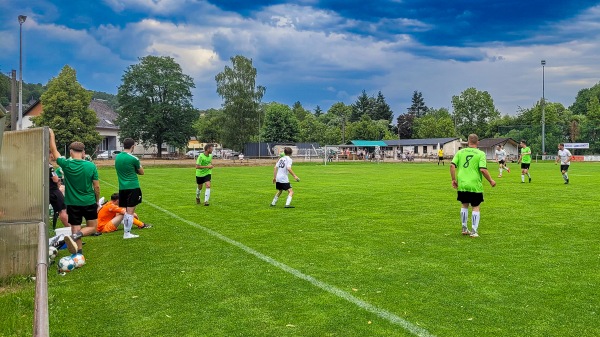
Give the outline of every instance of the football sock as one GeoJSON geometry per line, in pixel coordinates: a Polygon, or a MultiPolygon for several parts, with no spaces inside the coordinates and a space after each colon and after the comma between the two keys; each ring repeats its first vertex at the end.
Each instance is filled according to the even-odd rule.
{"type": "Polygon", "coordinates": [[[199,198],[201,193],[201,191],[198,187],[196,191],[196,198],[199,198]]]}
{"type": "Polygon", "coordinates": [[[140,228],[145,225],[144,224],[144,223],[134,217],[133,220],[133,224],[140,228]]]}
{"type": "Polygon", "coordinates": [[[474,233],[477,233],[479,223],[480,219],[480,212],[474,212],[476,211],[472,212],[472,228],[474,233]]]}
{"type": "Polygon", "coordinates": [[[286,202],[286,206],[289,206],[290,205],[292,200],[292,196],[288,196],[286,202]]]}
{"type": "Polygon", "coordinates": [[[468,214],[468,208],[461,208],[460,214],[461,216],[461,220],[462,226],[463,228],[467,228],[468,214]]]}
{"type": "Polygon", "coordinates": [[[125,233],[129,233],[131,230],[133,223],[133,215],[126,213],[124,216],[123,225],[124,223],[124,231],[125,233]]]}
{"type": "Polygon", "coordinates": [[[528,178],[531,178],[530,174],[528,172],[527,174],[528,178]]]}
{"type": "Polygon", "coordinates": [[[205,193],[205,200],[203,201],[207,202],[209,201],[210,195],[210,188],[206,188],[205,193]]]}
{"type": "Polygon", "coordinates": [[[499,169],[500,174],[501,176],[503,172],[503,168],[501,166],[499,169]]]}
{"type": "Polygon", "coordinates": [[[522,173],[521,177],[521,181],[524,182],[524,176],[522,173]]]}
{"type": "Polygon", "coordinates": [[[270,204],[274,205],[276,204],[278,200],[278,196],[276,194],[275,197],[274,196],[272,203],[270,204]]]}
{"type": "Polygon", "coordinates": [[[563,177],[565,181],[568,181],[568,174],[566,173],[562,175],[564,176],[563,177]]]}

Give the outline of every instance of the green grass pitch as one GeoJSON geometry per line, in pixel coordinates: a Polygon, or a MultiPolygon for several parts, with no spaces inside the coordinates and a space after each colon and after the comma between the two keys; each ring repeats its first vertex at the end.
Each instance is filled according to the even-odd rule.
{"type": "MultiPolygon", "coordinates": [[[[51,336],[411,336],[418,328],[434,336],[600,336],[600,255],[598,228],[598,199],[600,164],[573,163],[570,174],[571,185],[564,185],[558,167],[550,163],[532,163],[532,183],[522,183],[516,163],[499,179],[496,163],[489,163],[490,172],[499,185],[492,189],[485,181],[485,200],[481,209],[480,238],[462,237],[455,190],[451,186],[448,165],[424,164],[335,163],[328,166],[298,163],[293,166],[302,182],[293,184],[295,209],[284,209],[285,193],[276,207],[268,207],[275,192],[271,167],[215,167],[210,207],[195,204],[194,168],[147,168],[141,183],[145,201],[137,210],[142,220],[154,224],[154,228],[134,231],[141,238],[123,241],[122,231],[84,239],[85,267],[60,277],[53,265],[48,274],[51,336]],[[300,278],[293,273],[299,272],[409,323],[408,328],[300,278]],[[292,269],[289,273],[222,239],[232,240],[292,269]]],[[[34,283],[16,280],[0,293],[0,322],[0,336],[17,336],[31,334],[34,283]]],[[[116,190],[116,178],[113,168],[100,169],[102,195],[107,197],[116,190]]]]}

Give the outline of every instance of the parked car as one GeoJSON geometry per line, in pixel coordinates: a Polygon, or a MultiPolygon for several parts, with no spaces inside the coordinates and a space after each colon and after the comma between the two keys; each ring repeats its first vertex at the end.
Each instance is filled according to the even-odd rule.
{"type": "Polygon", "coordinates": [[[115,150],[111,150],[109,154],[110,159],[111,158],[115,158],[121,151],[115,150]]]}
{"type": "Polygon", "coordinates": [[[103,151],[99,152],[96,156],[97,159],[109,159],[109,151],[103,151]]]}
{"type": "Polygon", "coordinates": [[[192,158],[193,159],[198,157],[200,153],[200,151],[196,150],[191,150],[187,152],[186,155],[188,158],[192,158]]]}

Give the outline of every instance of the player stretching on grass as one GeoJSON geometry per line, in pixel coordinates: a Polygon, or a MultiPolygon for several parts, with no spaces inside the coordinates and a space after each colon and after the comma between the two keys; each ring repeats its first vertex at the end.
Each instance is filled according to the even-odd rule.
{"type": "Polygon", "coordinates": [[[204,203],[204,206],[209,206],[210,191],[211,183],[211,176],[213,167],[212,162],[213,154],[212,156],[213,146],[214,145],[208,144],[204,146],[204,152],[199,155],[197,159],[196,168],[196,181],[197,185],[196,196],[196,204],[200,204],[200,196],[202,189],[202,185],[206,183],[204,203]]]}
{"type": "Polygon", "coordinates": [[[525,175],[527,175],[529,179],[529,183],[531,183],[531,177],[529,173],[530,166],[531,162],[531,151],[530,147],[528,147],[525,140],[521,140],[520,143],[521,150],[519,159],[518,160],[518,164],[520,161],[521,165],[521,172],[522,170],[521,179],[522,183],[526,182],[525,181],[525,175]]]}
{"type": "Polygon", "coordinates": [[[505,169],[510,174],[510,170],[506,164],[506,152],[503,148],[502,145],[498,145],[496,150],[495,153],[495,158],[499,165],[499,176],[497,177],[501,178],[503,173],[503,169],[505,169]]]}
{"type": "Polygon", "coordinates": [[[485,153],[477,148],[478,144],[478,136],[472,133],[468,138],[468,147],[458,151],[452,160],[450,167],[450,172],[452,180],[452,185],[458,192],[457,200],[462,203],[461,211],[462,235],[469,235],[474,238],[479,237],[478,232],[478,227],[480,219],[480,204],[484,201],[483,196],[483,190],[482,177],[483,175],[493,188],[497,184],[491,177],[486,167],[486,157],[485,153]],[[472,208],[472,231],[468,231],[468,208],[470,204],[472,208]]]}
{"type": "Polygon", "coordinates": [[[65,236],[65,241],[68,247],[69,252],[73,254],[77,253],[82,254],[82,246],[81,237],[96,233],[98,204],[100,192],[98,173],[96,166],[91,162],[83,160],[85,145],[80,142],[74,142],[70,144],[70,159],[68,160],[58,152],[56,145],[54,132],[50,128],[50,150],[59,165],[63,170],[65,186],[65,202],[67,211],[68,223],[70,224],[72,236],[65,236]],[[86,219],[86,228],[81,227],[83,217],[86,219]]]}
{"type": "MultiPolygon", "coordinates": [[[[126,213],[126,209],[118,206],[119,204],[119,193],[115,193],[111,196],[111,200],[104,204],[98,213],[98,218],[97,231],[100,233],[107,233],[116,231],[123,220],[126,213]]],[[[141,229],[152,228],[151,224],[141,222],[135,212],[134,215],[133,224],[141,229]]]]}
{"type": "Polygon", "coordinates": [[[300,180],[293,171],[291,167],[292,165],[292,159],[289,157],[292,153],[292,149],[289,147],[285,147],[284,152],[285,156],[281,157],[277,162],[274,168],[273,182],[276,186],[277,192],[271,204],[272,207],[276,205],[279,197],[285,189],[288,193],[288,196],[286,202],[285,208],[294,208],[291,204],[293,193],[292,187],[289,181],[288,173],[292,175],[296,181],[300,180]]]}
{"type": "Polygon", "coordinates": [[[557,164],[560,160],[561,166],[561,171],[564,181],[565,179],[565,184],[569,184],[568,170],[570,166],[572,155],[569,150],[564,148],[564,144],[560,143],[558,146],[558,153],[557,158],[555,164],[557,164]]]}
{"type": "Polygon", "coordinates": [[[117,173],[119,185],[119,207],[125,208],[126,212],[123,217],[124,232],[123,239],[137,238],[139,235],[132,234],[131,231],[134,221],[135,207],[142,202],[142,193],[139,182],[138,175],[144,175],[144,170],[138,158],[132,155],[134,149],[135,141],[130,138],[126,138],[123,142],[124,150],[117,155],[115,159],[115,168],[117,173]]]}

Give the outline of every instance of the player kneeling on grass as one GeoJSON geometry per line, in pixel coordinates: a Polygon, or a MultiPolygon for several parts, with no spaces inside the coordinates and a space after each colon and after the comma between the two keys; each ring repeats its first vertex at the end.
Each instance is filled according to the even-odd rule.
{"type": "Polygon", "coordinates": [[[478,227],[480,219],[480,204],[484,201],[483,196],[483,190],[482,177],[483,175],[493,188],[497,184],[491,177],[486,166],[486,157],[485,153],[477,148],[478,144],[478,136],[472,133],[468,138],[468,147],[458,151],[452,160],[450,167],[450,172],[452,180],[452,185],[458,192],[457,200],[462,203],[461,211],[462,235],[469,235],[472,237],[479,237],[478,232],[478,227]],[[470,204],[472,208],[472,231],[468,231],[468,208],[470,204]]]}
{"type": "Polygon", "coordinates": [[[292,149],[289,147],[285,147],[284,152],[285,155],[278,160],[274,168],[274,172],[273,183],[276,184],[276,188],[278,191],[275,196],[270,206],[275,206],[277,202],[279,197],[285,189],[288,193],[288,196],[286,202],[285,208],[294,208],[291,204],[293,193],[292,187],[289,181],[288,172],[293,175],[294,179],[299,182],[299,179],[293,171],[291,167],[292,165],[292,159],[289,157],[292,153],[292,149]]]}
{"type": "MultiPolygon", "coordinates": [[[[107,233],[116,231],[123,220],[126,213],[126,208],[119,207],[119,193],[115,193],[111,196],[111,200],[103,205],[98,214],[98,220],[97,231],[101,233],[107,233]]],[[[141,229],[152,228],[151,224],[144,223],[140,221],[138,216],[134,212],[133,224],[141,229]]]]}

